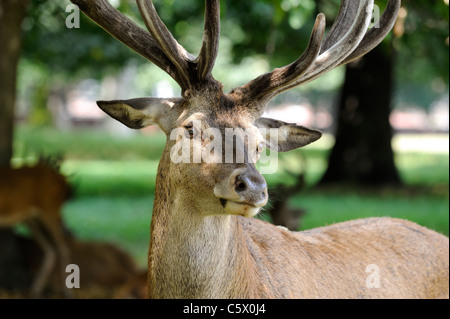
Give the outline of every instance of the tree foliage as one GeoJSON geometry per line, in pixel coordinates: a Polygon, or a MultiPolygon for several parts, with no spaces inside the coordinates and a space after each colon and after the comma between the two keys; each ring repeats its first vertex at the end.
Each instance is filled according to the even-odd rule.
{"type": "Polygon", "coordinates": [[[398,57],[395,73],[397,78],[397,94],[400,100],[405,104],[421,106],[426,108],[441,95],[448,92],[449,78],[449,14],[448,1],[444,0],[404,0],[405,11],[406,15],[401,36],[395,43],[398,57]]]}
{"type": "MultiPolygon", "coordinates": [[[[85,75],[92,77],[100,77],[104,74],[123,66],[123,62],[136,57],[125,46],[106,35],[104,31],[82,14],[81,15],[80,28],[74,28],[70,29],[66,27],[66,20],[71,12],[66,12],[66,7],[71,3],[67,0],[59,1],[33,0],[30,4],[28,15],[23,25],[25,35],[23,57],[39,65],[45,70],[53,74],[63,74],[68,76],[85,75]]],[[[123,2],[119,9],[126,12],[130,9],[128,2],[123,2]]]]}
{"type": "MultiPolygon", "coordinates": [[[[320,11],[325,11],[330,27],[339,7],[339,0],[266,0],[241,1],[221,0],[222,39],[220,51],[228,50],[230,56],[227,62],[237,64],[249,57],[262,56],[272,68],[288,64],[295,60],[305,48],[309,38],[315,15],[320,11]]],[[[65,10],[69,0],[58,1],[33,0],[30,4],[28,15],[23,25],[25,36],[23,57],[53,76],[62,75],[67,77],[86,76],[99,78],[106,74],[116,71],[132,60],[138,64],[146,61],[109,35],[81,13],[80,29],[68,29],[65,24],[68,14],[65,10]]],[[[421,87],[420,93],[426,96],[448,90],[448,27],[449,17],[447,0],[403,0],[403,6],[408,10],[402,34],[395,43],[398,53],[396,72],[399,85],[406,93],[408,88],[421,87]]],[[[182,45],[196,55],[200,47],[203,28],[204,2],[197,0],[157,0],[155,5],[162,19],[182,45]]],[[[134,1],[110,1],[143,27],[143,24],[134,1]]],[[[387,0],[377,0],[376,3],[383,7],[387,0]]]]}

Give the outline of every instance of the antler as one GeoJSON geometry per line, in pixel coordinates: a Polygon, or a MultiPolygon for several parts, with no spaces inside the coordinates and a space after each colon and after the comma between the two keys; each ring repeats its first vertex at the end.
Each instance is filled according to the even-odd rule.
{"type": "Polygon", "coordinates": [[[401,0],[389,0],[386,8],[378,23],[382,27],[378,28],[373,28],[368,31],[366,35],[363,39],[360,44],[341,64],[342,65],[350,62],[364,55],[369,52],[382,42],[382,40],[386,37],[393,27],[395,25],[401,5],[401,0]]]}
{"type": "Polygon", "coordinates": [[[401,0],[390,0],[380,20],[380,28],[373,28],[367,31],[370,24],[374,4],[374,0],[342,0],[339,13],[326,38],[322,44],[323,30],[325,22],[322,13],[317,17],[309,45],[303,55],[294,63],[260,76],[239,88],[248,102],[257,105],[260,112],[262,112],[266,103],[275,96],[296,86],[312,81],[336,67],[347,63],[367,53],[380,43],[393,27],[401,4],[401,0]]]}
{"type": "Polygon", "coordinates": [[[292,85],[295,86],[296,81],[309,70],[317,58],[321,48],[321,44],[325,29],[325,17],[323,14],[319,14],[316,20],[309,44],[307,48],[300,58],[291,64],[284,67],[276,69],[269,73],[263,74],[239,89],[246,93],[244,98],[251,100],[252,102],[260,100],[264,101],[269,100],[274,96],[284,91],[286,86],[292,85]]]}
{"type": "Polygon", "coordinates": [[[154,40],[156,41],[159,47],[164,53],[166,57],[170,60],[178,71],[180,75],[182,83],[182,87],[188,88],[190,83],[188,61],[192,60],[187,52],[174,38],[170,32],[161,20],[158,15],[152,1],[142,0],[136,0],[139,9],[146,26],[154,40]]]}
{"type": "Polygon", "coordinates": [[[203,40],[202,49],[201,47],[200,53],[197,60],[200,79],[204,80],[210,76],[217,57],[219,44],[220,26],[220,0],[206,0],[205,21],[203,40]]]}
{"type": "MultiPolygon", "coordinates": [[[[378,45],[393,27],[401,4],[401,0],[390,0],[379,22],[381,27],[368,30],[372,15],[374,0],[342,0],[339,13],[325,40],[323,38],[325,27],[325,16],[321,13],[317,17],[308,46],[300,58],[291,64],[260,76],[239,88],[247,104],[251,103],[258,106],[260,113],[271,98],[293,87],[312,81],[334,68],[347,63],[365,54],[378,45]]],[[[208,82],[216,82],[212,76],[212,70],[217,56],[220,30],[220,0],[206,0],[205,23],[202,48],[197,58],[185,50],[175,39],[159,17],[151,0],[136,0],[138,7],[149,32],[145,31],[109,4],[108,0],[70,0],[75,4],[89,17],[117,39],[168,73],[182,88],[183,94],[188,90],[199,90],[208,82]]]]}
{"type": "Polygon", "coordinates": [[[202,47],[197,58],[185,50],[175,39],[159,17],[152,2],[148,0],[136,0],[141,15],[149,32],[145,31],[123,14],[117,10],[106,0],[70,0],[76,5],[90,18],[114,37],[165,71],[179,84],[183,91],[198,88],[201,83],[212,80],[212,71],[217,55],[220,28],[219,24],[220,14],[220,0],[206,0],[205,27],[202,47]]]}
{"type": "Polygon", "coordinates": [[[150,34],[141,28],[123,14],[117,10],[106,0],[71,0],[72,3],[76,5],[90,18],[114,37],[165,71],[181,85],[178,80],[179,76],[175,67],[160,48],[150,34]]]}

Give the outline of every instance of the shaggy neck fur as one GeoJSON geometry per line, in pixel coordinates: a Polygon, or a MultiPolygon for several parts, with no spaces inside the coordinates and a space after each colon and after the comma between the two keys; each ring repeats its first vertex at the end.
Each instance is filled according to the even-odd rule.
{"type": "Polygon", "coordinates": [[[242,235],[238,219],[234,216],[203,216],[197,211],[195,203],[183,197],[182,185],[173,188],[170,177],[166,176],[170,158],[165,151],[159,166],[156,185],[154,206],[151,229],[151,239],[149,255],[149,298],[223,298],[232,296],[249,297],[246,282],[251,280],[252,276],[245,276],[245,272],[252,269],[251,261],[245,252],[245,240],[242,235]]]}

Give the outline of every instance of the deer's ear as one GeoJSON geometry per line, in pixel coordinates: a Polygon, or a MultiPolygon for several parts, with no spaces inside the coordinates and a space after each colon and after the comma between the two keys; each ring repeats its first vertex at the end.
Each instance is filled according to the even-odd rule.
{"type": "Polygon", "coordinates": [[[321,132],[293,124],[267,118],[260,118],[254,122],[259,129],[265,139],[266,147],[279,152],[283,152],[302,147],[307,145],[317,140],[322,136],[321,132]]]}
{"type": "Polygon", "coordinates": [[[135,99],[106,101],[97,101],[97,104],[102,110],[113,118],[119,121],[129,127],[134,129],[138,129],[153,125],[159,125],[165,132],[168,128],[167,121],[169,117],[169,111],[182,101],[182,99],[139,98],[135,99]]]}

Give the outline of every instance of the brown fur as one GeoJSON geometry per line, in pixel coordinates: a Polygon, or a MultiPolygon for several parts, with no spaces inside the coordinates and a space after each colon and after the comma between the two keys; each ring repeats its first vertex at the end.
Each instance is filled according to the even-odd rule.
{"type": "Polygon", "coordinates": [[[39,244],[44,253],[45,258],[43,259],[40,271],[36,274],[31,291],[32,296],[39,297],[47,283],[49,275],[55,266],[56,260],[60,261],[59,269],[62,280],[69,256],[69,252],[63,233],[60,211],[63,204],[70,195],[70,187],[64,176],[52,167],[40,162],[34,166],[14,169],[7,167],[0,168],[0,227],[12,227],[20,223],[25,223],[30,229],[35,239],[39,244]]]}
{"type": "Polygon", "coordinates": [[[68,245],[71,253],[70,263],[78,265],[80,270],[80,288],[76,289],[72,289],[77,298],[146,298],[142,294],[141,289],[146,284],[139,280],[142,276],[132,257],[127,253],[113,244],[101,242],[83,241],[73,238],[71,238],[68,245]]]}
{"type": "MultiPolygon", "coordinates": [[[[75,288],[71,289],[74,298],[145,298],[147,293],[146,290],[146,281],[143,274],[144,272],[138,269],[132,257],[126,252],[114,245],[102,242],[82,241],[71,236],[66,236],[66,240],[70,253],[70,258],[69,263],[78,265],[80,270],[80,288],[75,288]]],[[[18,246],[24,263],[30,277],[35,277],[38,273],[43,260],[42,250],[33,239],[16,235],[18,246]]],[[[58,269],[53,269],[47,285],[41,297],[56,298],[62,298],[60,290],[61,280],[58,269]]],[[[27,296],[17,295],[16,297],[23,298],[27,296]]],[[[64,274],[69,277],[69,272],[64,274]]],[[[4,293],[12,294],[10,291],[4,293]]],[[[145,269],[145,278],[147,273],[145,269]]]]}
{"type": "Polygon", "coordinates": [[[116,299],[146,299],[148,294],[147,289],[147,284],[148,270],[142,270],[136,274],[128,280],[120,287],[115,292],[113,297],[116,299]]]}
{"type": "Polygon", "coordinates": [[[39,163],[34,166],[14,169],[7,167],[0,168],[0,225],[8,227],[35,217],[44,220],[46,224],[59,225],[61,220],[60,213],[60,208],[70,194],[70,188],[63,175],[43,163],[39,163]]]}

